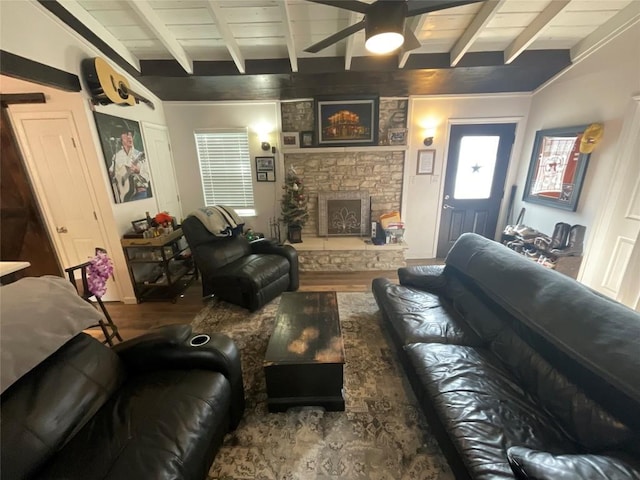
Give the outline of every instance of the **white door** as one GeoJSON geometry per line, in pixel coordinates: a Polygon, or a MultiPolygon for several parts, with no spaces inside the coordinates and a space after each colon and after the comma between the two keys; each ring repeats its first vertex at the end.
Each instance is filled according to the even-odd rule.
{"type": "Polygon", "coordinates": [[[638,272],[640,268],[640,160],[640,106],[640,95],[634,99],[628,110],[618,144],[616,164],[612,169],[613,182],[599,216],[600,220],[584,262],[584,271],[580,280],[597,290],[640,312],[640,276],[638,272]]]}
{"type": "Polygon", "coordinates": [[[176,184],[174,165],[170,147],[168,132],[166,127],[149,123],[143,122],[143,132],[145,144],[145,149],[151,170],[152,176],[152,184],[153,194],[158,204],[159,211],[166,211],[180,222],[182,217],[182,211],[176,184]]]}
{"type": "MultiPolygon", "coordinates": [[[[16,130],[38,198],[43,213],[61,263],[65,268],[83,263],[95,255],[95,247],[106,247],[105,236],[98,219],[95,199],[86,167],[81,160],[78,148],[77,134],[71,112],[41,112],[35,113],[13,112],[12,117],[15,123],[16,130]]],[[[120,300],[117,290],[110,279],[104,300],[120,300]]]]}

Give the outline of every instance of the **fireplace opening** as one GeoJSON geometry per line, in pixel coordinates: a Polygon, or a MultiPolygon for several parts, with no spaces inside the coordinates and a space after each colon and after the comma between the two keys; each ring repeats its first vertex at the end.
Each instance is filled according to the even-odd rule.
{"type": "Polygon", "coordinates": [[[367,191],[345,191],[341,192],[319,192],[318,197],[318,214],[319,236],[366,236],[368,232],[370,211],[370,198],[367,191]]]}

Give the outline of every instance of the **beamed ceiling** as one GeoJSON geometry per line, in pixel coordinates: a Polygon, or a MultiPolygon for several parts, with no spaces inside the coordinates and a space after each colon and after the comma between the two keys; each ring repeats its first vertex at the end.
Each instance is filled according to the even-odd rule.
{"type": "Polygon", "coordinates": [[[400,50],[385,56],[370,55],[364,48],[365,32],[360,31],[315,54],[304,52],[307,47],[361,20],[363,16],[344,9],[303,0],[40,0],[40,4],[96,46],[128,75],[136,78],[163,100],[231,100],[303,98],[329,94],[377,93],[383,96],[486,93],[531,91],[570,65],[640,20],[640,0],[487,0],[416,16],[406,20],[422,46],[407,52],[400,50]]]}

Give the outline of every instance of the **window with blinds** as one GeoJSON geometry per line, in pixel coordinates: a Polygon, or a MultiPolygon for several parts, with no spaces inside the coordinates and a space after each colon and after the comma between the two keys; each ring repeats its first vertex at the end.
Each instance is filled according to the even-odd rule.
{"type": "Polygon", "coordinates": [[[219,205],[232,206],[240,216],[255,215],[251,165],[248,140],[248,131],[244,130],[215,130],[194,132],[204,196],[206,206],[219,205]]]}

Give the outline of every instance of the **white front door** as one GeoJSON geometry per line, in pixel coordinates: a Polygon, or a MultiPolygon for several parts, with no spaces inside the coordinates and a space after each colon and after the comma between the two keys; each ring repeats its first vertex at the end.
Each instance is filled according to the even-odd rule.
{"type": "MultiPolygon", "coordinates": [[[[86,167],[80,157],[78,138],[71,112],[39,112],[35,113],[13,112],[12,117],[15,123],[16,130],[47,226],[63,268],[74,266],[85,262],[95,255],[95,247],[106,247],[105,235],[98,220],[95,197],[86,167]]],[[[119,300],[118,292],[110,279],[104,300],[119,300]]]]}
{"type": "Polygon", "coordinates": [[[180,222],[182,217],[182,212],[176,182],[173,160],[171,152],[167,128],[163,126],[143,122],[142,126],[145,144],[145,149],[151,170],[153,181],[153,194],[157,201],[158,205],[159,211],[166,211],[180,222]]]}

